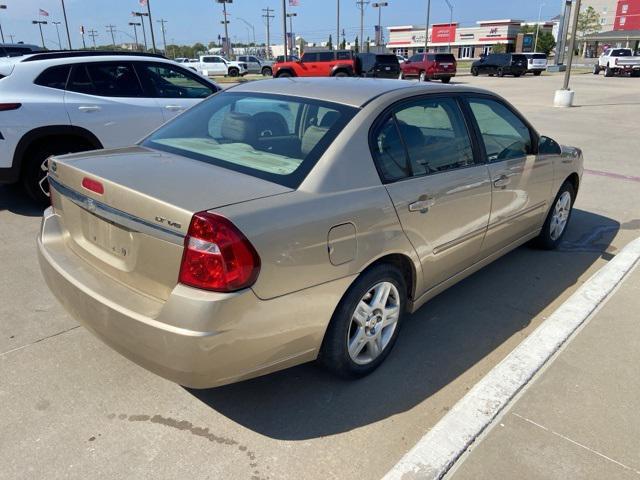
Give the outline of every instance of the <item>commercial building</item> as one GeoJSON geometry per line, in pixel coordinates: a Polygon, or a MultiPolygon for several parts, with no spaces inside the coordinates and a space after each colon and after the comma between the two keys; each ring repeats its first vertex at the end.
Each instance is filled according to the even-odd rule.
{"type": "Polygon", "coordinates": [[[636,50],[640,49],[640,0],[586,0],[583,4],[582,11],[591,6],[598,12],[601,28],[599,32],[587,35],[582,39],[578,39],[584,41],[583,54],[589,57],[597,56],[605,49],[609,47],[624,47],[636,50]]]}
{"type": "MultiPolygon", "coordinates": [[[[463,59],[479,58],[481,54],[489,54],[495,45],[500,44],[504,45],[507,52],[515,51],[517,35],[522,30],[523,20],[504,19],[502,20],[486,20],[477,22],[477,26],[471,27],[459,27],[459,23],[432,24],[429,30],[428,48],[430,52],[451,52],[456,58],[463,59]]],[[[405,56],[424,52],[425,42],[425,26],[388,26],[389,36],[388,49],[405,56]]],[[[541,30],[553,31],[553,23],[543,21],[540,25],[541,30]]]]}

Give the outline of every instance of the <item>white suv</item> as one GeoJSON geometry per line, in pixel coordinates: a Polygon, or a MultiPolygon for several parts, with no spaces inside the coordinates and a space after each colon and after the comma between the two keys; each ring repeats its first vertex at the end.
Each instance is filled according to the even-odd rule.
{"type": "Polygon", "coordinates": [[[82,151],[132,145],[162,124],[220,89],[215,83],[164,57],[144,54],[120,54],[112,52],[56,52],[35,54],[0,60],[0,183],[14,183],[22,181],[28,193],[36,200],[46,201],[48,194],[46,179],[46,161],[49,156],[82,151]]]}

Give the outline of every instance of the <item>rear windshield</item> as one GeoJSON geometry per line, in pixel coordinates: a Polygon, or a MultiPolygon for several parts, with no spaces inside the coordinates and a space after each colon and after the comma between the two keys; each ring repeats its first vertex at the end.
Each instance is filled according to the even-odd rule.
{"type": "Polygon", "coordinates": [[[513,54],[511,58],[512,62],[527,62],[527,57],[521,54],[513,54]]]}
{"type": "Polygon", "coordinates": [[[332,103],[290,96],[234,92],[224,92],[211,97],[159,129],[141,143],[147,147],[176,154],[254,176],[292,188],[297,188],[338,134],[357,112],[356,108],[332,103]]]}
{"type": "Polygon", "coordinates": [[[398,58],[394,55],[376,55],[376,62],[380,64],[389,64],[393,65],[398,64],[398,58]]]}
{"type": "Polygon", "coordinates": [[[621,57],[632,56],[632,54],[631,50],[623,49],[612,50],[611,56],[617,57],[621,57]]]}
{"type": "Polygon", "coordinates": [[[544,54],[541,53],[531,54],[531,58],[536,59],[547,59],[547,56],[544,54]]]}
{"type": "Polygon", "coordinates": [[[451,54],[435,54],[435,61],[440,62],[455,62],[455,57],[451,54]]]}

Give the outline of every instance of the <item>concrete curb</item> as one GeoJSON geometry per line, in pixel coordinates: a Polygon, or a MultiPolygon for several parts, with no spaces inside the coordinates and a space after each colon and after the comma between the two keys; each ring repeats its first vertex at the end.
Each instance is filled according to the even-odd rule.
{"type": "Polygon", "coordinates": [[[630,243],[606,265],[592,276],[543,323],[479,382],[384,476],[384,480],[407,479],[441,479],[474,441],[486,430],[511,401],[576,330],[589,319],[640,260],[640,237],[630,243]]]}

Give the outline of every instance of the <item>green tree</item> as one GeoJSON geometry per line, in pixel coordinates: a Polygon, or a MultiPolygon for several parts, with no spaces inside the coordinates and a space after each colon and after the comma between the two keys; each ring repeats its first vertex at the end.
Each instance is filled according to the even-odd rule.
{"type": "Polygon", "coordinates": [[[192,47],[193,50],[195,55],[197,55],[205,53],[207,49],[205,45],[199,42],[196,42],[192,47]]]}
{"type": "Polygon", "coordinates": [[[357,36],[356,36],[354,44],[354,51],[356,54],[359,53],[359,40],[357,36]]]}
{"type": "Polygon", "coordinates": [[[492,53],[504,53],[506,52],[506,48],[504,44],[495,44],[492,49],[492,53]]]}
{"type": "Polygon", "coordinates": [[[343,39],[341,43],[340,44],[340,48],[341,50],[345,50],[346,48],[346,40],[343,36],[343,39]]]}
{"type": "Polygon", "coordinates": [[[578,15],[577,34],[577,40],[582,42],[583,57],[586,50],[586,41],[583,41],[584,37],[598,32],[601,30],[602,26],[600,22],[600,14],[591,6],[590,6],[578,15]]]}
{"type": "Polygon", "coordinates": [[[556,41],[552,33],[548,31],[541,31],[539,34],[537,44],[537,51],[542,52],[548,55],[552,52],[556,45],[556,41]]]}
{"type": "Polygon", "coordinates": [[[333,47],[332,36],[330,33],[329,38],[327,43],[327,47],[329,50],[333,50],[333,47]]]}

